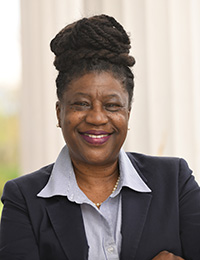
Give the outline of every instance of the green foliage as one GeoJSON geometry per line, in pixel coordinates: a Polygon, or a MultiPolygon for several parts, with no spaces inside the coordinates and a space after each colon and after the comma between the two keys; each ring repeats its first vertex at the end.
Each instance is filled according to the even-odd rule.
{"type": "Polygon", "coordinates": [[[3,206],[2,203],[0,203],[0,217],[1,215],[2,210],[3,206]]]}
{"type": "MultiPolygon", "coordinates": [[[[0,196],[2,195],[3,189],[4,186],[7,181],[14,178],[18,177],[19,173],[17,164],[16,166],[14,165],[0,165],[0,174],[1,172],[0,177],[0,196]]],[[[0,215],[1,217],[2,206],[3,206],[1,202],[0,203],[0,215]]]]}
{"type": "MultiPolygon", "coordinates": [[[[17,177],[19,173],[19,164],[18,166],[19,157],[18,159],[19,149],[18,143],[19,137],[18,139],[19,133],[18,120],[17,116],[13,115],[5,115],[2,113],[0,113],[0,197],[1,197],[5,183],[9,180],[17,177]]],[[[1,216],[2,205],[0,202],[0,214],[1,216]]]]}
{"type": "Polygon", "coordinates": [[[16,178],[18,175],[18,166],[12,165],[13,166],[5,165],[0,165],[0,173],[1,171],[0,178],[0,194],[2,194],[3,190],[3,188],[6,182],[11,179],[16,178]]]}

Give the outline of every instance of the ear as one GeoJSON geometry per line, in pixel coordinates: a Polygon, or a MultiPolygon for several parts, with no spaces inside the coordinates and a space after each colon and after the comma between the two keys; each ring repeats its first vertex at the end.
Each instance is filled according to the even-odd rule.
{"type": "Polygon", "coordinates": [[[61,103],[62,102],[58,101],[56,103],[56,112],[58,123],[59,128],[61,124],[61,103]]]}

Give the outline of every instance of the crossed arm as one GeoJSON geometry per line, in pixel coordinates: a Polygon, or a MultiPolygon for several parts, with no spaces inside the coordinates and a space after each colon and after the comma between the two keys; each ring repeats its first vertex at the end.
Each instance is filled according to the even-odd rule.
{"type": "Polygon", "coordinates": [[[184,260],[183,258],[175,255],[167,251],[163,251],[161,252],[156,256],[151,260],[184,260]]]}

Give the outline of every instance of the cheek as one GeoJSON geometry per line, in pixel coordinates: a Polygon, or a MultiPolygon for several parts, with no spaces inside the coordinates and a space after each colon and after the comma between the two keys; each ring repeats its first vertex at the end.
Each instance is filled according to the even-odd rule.
{"type": "Polygon", "coordinates": [[[72,111],[65,113],[65,116],[63,118],[63,122],[66,128],[67,127],[74,127],[81,123],[84,119],[84,116],[81,114],[74,111],[72,111]]]}
{"type": "Polygon", "coordinates": [[[71,125],[73,121],[72,118],[69,113],[63,113],[62,117],[62,121],[63,127],[69,125],[71,125]]]}
{"type": "Polygon", "coordinates": [[[125,131],[125,132],[127,131],[128,121],[128,114],[126,113],[120,114],[120,112],[117,116],[116,114],[111,116],[110,117],[110,118],[115,126],[117,128],[121,131],[125,131]]]}
{"type": "Polygon", "coordinates": [[[71,120],[66,120],[65,124],[67,125],[65,126],[71,126],[73,124],[71,120]]]}

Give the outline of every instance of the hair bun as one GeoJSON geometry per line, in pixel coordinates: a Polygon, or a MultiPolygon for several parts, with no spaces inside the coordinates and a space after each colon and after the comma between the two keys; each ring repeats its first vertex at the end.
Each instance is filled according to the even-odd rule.
{"type": "Polygon", "coordinates": [[[63,28],[50,43],[51,50],[56,56],[54,64],[59,71],[63,71],[73,64],[77,62],[81,59],[101,59],[106,60],[112,63],[120,63],[126,66],[133,66],[135,62],[135,59],[129,55],[130,45],[130,40],[127,34],[121,25],[112,17],[105,15],[99,15],[88,18],[84,18],[63,28]]]}

